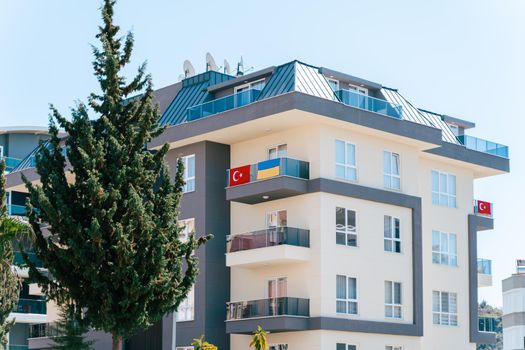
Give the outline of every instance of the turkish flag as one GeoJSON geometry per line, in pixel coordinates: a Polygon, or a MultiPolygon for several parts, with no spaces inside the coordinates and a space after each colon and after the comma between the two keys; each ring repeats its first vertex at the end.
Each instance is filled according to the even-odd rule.
{"type": "Polygon", "coordinates": [[[488,215],[492,215],[492,204],[489,202],[477,200],[477,212],[480,214],[488,215]]]}
{"type": "Polygon", "coordinates": [[[246,165],[239,167],[230,169],[229,174],[229,186],[235,186],[248,183],[250,182],[250,173],[251,165],[246,165]]]}

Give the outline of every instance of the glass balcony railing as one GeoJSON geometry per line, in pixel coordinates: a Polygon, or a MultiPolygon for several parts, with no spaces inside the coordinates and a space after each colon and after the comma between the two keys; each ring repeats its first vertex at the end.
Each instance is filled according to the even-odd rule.
{"type": "Polygon", "coordinates": [[[477,262],[477,270],[479,274],[491,275],[492,274],[491,261],[492,260],[484,259],[478,259],[477,262]]]}
{"type": "Polygon", "coordinates": [[[1,157],[0,159],[4,161],[5,161],[6,168],[5,171],[9,172],[13,170],[15,167],[19,165],[22,160],[23,159],[19,159],[10,157],[1,157]]]}
{"type": "Polygon", "coordinates": [[[10,344],[7,346],[7,350],[29,350],[28,345],[16,345],[10,344]]]}
{"type": "Polygon", "coordinates": [[[492,218],[493,214],[494,204],[490,202],[479,200],[474,200],[474,204],[473,208],[476,215],[484,216],[492,218]]]}
{"type": "Polygon", "coordinates": [[[479,324],[478,330],[481,332],[497,332],[502,329],[501,328],[501,319],[497,317],[487,316],[480,316],[478,320],[479,324]]]}
{"type": "Polygon", "coordinates": [[[34,324],[30,325],[29,330],[29,338],[34,338],[55,337],[60,335],[60,333],[56,325],[51,323],[44,323],[42,324],[34,324]]]}
{"type": "Polygon", "coordinates": [[[275,227],[246,233],[233,235],[227,243],[227,253],[235,252],[254,249],[282,245],[290,245],[302,247],[310,247],[309,236],[309,230],[290,227],[275,227]]]}
{"type": "Polygon", "coordinates": [[[16,313],[33,314],[41,314],[45,315],[47,312],[47,304],[45,300],[25,299],[19,299],[17,306],[12,311],[16,313]]]}
{"type": "Polygon", "coordinates": [[[402,106],[391,103],[385,100],[380,99],[376,98],[350,90],[343,89],[339,90],[336,90],[335,93],[342,103],[357,108],[369,111],[379,113],[393,118],[402,119],[402,106]]]}
{"type": "Polygon", "coordinates": [[[296,298],[290,297],[281,297],[277,298],[273,298],[249,301],[233,302],[227,303],[227,320],[237,320],[255,318],[281,316],[290,316],[309,317],[309,299],[296,298]]]}
{"type": "MultiPolygon", "coordinates": [[[[41,268],[43,267],[43,263],[37,257],[35,253],[29,251],[28,255],[29,259],[37,268],[41,268]]],[[[13,263],[18,266],[20,266],[24,264],[25,263],[21,252],[20,251],[16,251],[14,257],[13,263]]]]}
{"type": "Polygon", "coordinates": [[[187,108],[187,120],[192,121],[206,117],[229,110],[241,107],[256,101],[260,94],[261,90],[257,89],[250,89],[238,93],[214,100],[195,106],[187,108]]]}
{"type": "Polygon", "coordinates": [[[269,178],[280,176],[290,176],[305,179],[309,179],[309,163],[304,161],[288,158],[276,158],[253,164],[234,168],[227,170],[227,183],[228,187],[235,186],[269,178]]]}
{"type": "Polygon", "coordinates": [[[7,210],[9,215],[18,216],[25,216],[26,214],[26,206],[20,205],[16,205],[12,204],[7,206],[7,210]]]}
{"type": "Polygon", "coordinates": [[[508,146],[503,145],[482,139],[467,135],[459,135],[457,137],[458,141],[462,144],[467,148],[473,150],[498,156],[508,158],[509,154],[508,150],[508,146]]]}

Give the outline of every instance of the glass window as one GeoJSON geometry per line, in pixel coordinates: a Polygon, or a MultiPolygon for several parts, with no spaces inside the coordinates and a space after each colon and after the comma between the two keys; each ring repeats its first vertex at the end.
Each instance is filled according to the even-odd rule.
{"type": "Polygon", "coordinates": [[[385,346],[385,350],[402,350],[404,349],[400,346],[394,346],[388,345],[390,346],[385,346]]]}
{"type": "Polygon", "coordinates": [[[288,350],[288,344],[271,344],[270,346],[269,344],[268,350],[288,350]]]}
{"type": "Polygon", "coordinates": [[[286,277],[282,277],[280,278],[276,278],[268,280],[268,298],[275,298],[286,297],[287,295],[287,279],[286,277]]]}
{"type": "Polygon", "coordinates": [[[453,266],[457,266],[457,239],[456,234],[450,233],[439,232],[434,230],[432,233],[432,260],[434,264],[439,264],[453,266]]]}
{"type": "Polygon", "coordinates": [[[341,343],[337,343],[336,346],[336,350],[357,350],[357,346],[355,345],[341,343]]]}
{"type": "Polygon", "coordinates": [[[400,224],[400,219],[395,217],[384,215],[384,250],[388,252],[392,252],[399,253],[401,252],[400,224]]]}
{"type": "Polygon", "coordinates": [[[343,208],[336,207],[336,244],[343,245],[352,246],[356,247],[357,245],[356,215],[356,211],[343,208]]]}
{"type": "Polygon", "coordinates": [[[195,191],[195,155],[187,155],[189,156],[182,157],[182,159],[184,166],[184,171],[183,178],[185,182],[185,184],[183,187],[183,192],[185,193],[195,191]]]}
{"type": "Polygon", "coordinates": [[[287,157],[287,144],[282,144],[269,148],[268,151],[268,159],[273,159],[278,158],[287,157]]]}
{"type": "Polygon", "coordinates": [[[287,225],[287,211],[285,210],[278,210],[280,211],[275,211],[267,213],[267,228],[282,227],[286,227],[287,225]]]}
{"type": "Polygon", "coordinates": [[[330,87],[331,87],[333,91],[335,91],[339,90],[339,81],[334,79],[327,78],[328,83],[330,87]]]}
{"type": "Polygon", "coordinates": [[[456,176],[452,174],[449,174],[434,170],[432,172],[432,203],[437,205],[446,206],[454,208],[456,207],[456,176]]]}
{"type": "Polygon", "coordinates": [[[195,233],[195,221],[194,217],[189,219],[179,220],[178,222],[180,226],[182,229],[180,233],[179,237],[182,242],[186,242],[189,238],[190,234],[195,233]]]}
{"type": "Polygon", "coordinates": [[[356,148],[355,144],[354,144],[339,140],[336,140],[336,178],[353,181],[357,180],[356,157],[356,148]]]}
{"type": "Polygon", "coordinates": [[[393,318],[402,319],[402,288],[401,283],[397,282],[389,281],[385,281],[385,318],[393,318]]]}
{"type": "Polygon", "coordinates": [[[194,320],[194,287],[192,287],[192,288],[188,294],[186,299],[179,305],[177,312],[177,322],[184,321],[190,321],[194,320]]]}
{"type": "Polygon", "coordinates": [[[399,155],[395,153],[384,151],[384,175],[383,173],[384,181],[384,187],[387,188],[399,190],[400,188],[400,170],[399,155]]]}
{"type": "Polygon", "coordinates": [[[341,275],[336,275],[336,312],[346,314],[352,314],[356,315],[358,313],[357,292],[357,278],[349,277],[341,275]]]}
{"type": "Polygon", "coordinates": [[[437,291],[433,291],[433,323],[443,325],[458,326],[457,315],[457,295],[456,293],[437,291]]]}

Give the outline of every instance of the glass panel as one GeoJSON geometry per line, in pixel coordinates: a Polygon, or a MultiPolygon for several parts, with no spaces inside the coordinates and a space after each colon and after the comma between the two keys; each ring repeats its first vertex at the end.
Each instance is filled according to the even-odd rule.
{"type": "Polygon", "coordinates": [[[337,207],[336,210],[336,230],[341,231],[345,231],[346,224],[345,221],[345,211],[347,211],[343,208],[337,207]]]}
{"type": "Polygon", "coordinates": [[[449,298],[448,293],[444,292],[442,292],[441,295],[441,312],[449,312],[449,298]]]}
{"type": "Polygon", "coordinates": [[[287,155],[287,145],[285,144],[283,145],[279,145],[278,148],[278,156],[281,157],[286,157],[287,155]]]}
{"type": "Polygon", "coordinates": [[[399,239],[400,239],[400,220],[397,218],[395,218],[394,221],[394,238],[399,239]]]}
{"type": "Polygon", "coordinates": [[[395,243],[395,252],[400,253],[401,251],[401,242],[397,241],[395,243]]]}
{"type": "Polygon", "coordinates": [[[352,210],[347,210],[347,230],[353,232],[357,231],[356,230],[356,212],[352,210]]]}
{"type": "Polygon", "coordinates": [[[336,304],[336,312],[339,313],[347,313],[347,307],[346,309],[347,303],[346,301],[337,301],[336,304]]]}
{"type": "Polygon", "coordinates": [[[402,308],[399,306],[395,306],[394,308],[394,312],[393,317],[396,318],[401,318],[402,316],[402,308]]]}
{"type": "Polygon", "coordinates": [[[195,176],[195,157],[193,156],[187,158],[187,169],[188,177],[190,177],[190,178],[195,176]]]}
{"type": "Polygon", "coordinates": [[[358,312],[358,306],[357,302],[349,302],[348,305],[348,313],[351,314],[357,314],[358,312]]]}
{"type": "Polygon", "coordinates": [[[351,299],[357,299],[357,283],[356,278],[350,278],[349,276],[348,281],[348,298],[351,299]]]}
{"type": "Polygon", "coordinates": [[[457,313],[457,294],[455,293],[449,293],[449,304],[450,312],[453,313],[457,313]]]}
{"type": "Polygon", "coordinates": [[[354,234],[347,234],[347,245],[350,246],[357,246],[357,236],[354,234]]]}
{"type": "Polygon", "coordinates": [[[355,161],[355,145],[351,144],[347,144],[347,164],[354,166],[355,166],[356,162],[355,161]]]}
{"type": "Polygon", "coordinates": [[[346,276],[337,275],[336,280],[336,298],[339,299],[346,299],[347,295],[347,287],[346,276]]]}
{"type": "Polygon", "coordinates": [[[277,158],[277,150],[274,148],[272,148],[268,150],[269,154],[268,152],[268,159],[273,159],[277,158]]]}
{"type": "Polygon", "coordinates": [[[440,250],[440,233],[437,231],[433,231],[432,234],[432,251],[437,252],[441,251],[440,250]]]}
{"type": "Polygon", "coordinates": [[[440,174],[439,177],[439,182],[440,188],[439,186],[439,191],[443,193],[447,193],[447,175],[445,174],[440,174]]]}
{"type": "Polygon", "coordinates": [[[384,218],[384,237],[389,238],[393,237],[392,236],[391,217],[385,215],[384,218]]]}
{"type": "Polygon", "coordinates": [[[439,181],[438,172],[434,171],[432,171],[432,191],[434,192],[438,192],[439,190],[439,181]]]}
{"type": "Polygon", "coordinates": [[[387,239],[385,239],[384,242],[384,250],[388,252],[394,251],[393,250],[393,242],[391,240],[387,239]]]}
{"type": "Polygon", "coordinates": [[[392,174],[395,175],[399,175],[399,155],[395,154],[392,154],[392,174]]]}
{"type": "Polygon", "coordinates": [[[400,189],[400,178],[396,177],[393,177],[392,180],[392,188],[396,189],[400,189]]]}
{"type": "Polygon", "coordinates": [[[455,195],[456,193],[456,176],[454,175],[448,175],[448,189],[450,194],[455,195]]]}
{"type": "Polygon", "coordinates": [[[390,174],[391,172],[391,159],[390,152],[384,151],[384,173],[386,174],[390,174]]]}
{"type": "Polygon", "coordinates": [[[438,291],[433,291],[433,306],[432,310],[435,312],[440,312],[440,296],[438,291]]]}
{"type": "Polygon", "coordinates": [[[450,234],[449,237],[449,253],[453,255],[457,255],[457,239],[455,234],[450,234]]]}
{"type": "Polygon", "coordinates": [[[390,281],[385,281],[385,303],[388,304],[392,304],[392,282],[390,281]]]}
{"type": "Polygon", "coordinates": [[[347,350],[346,348],[346,344],[338,343],[336,345],[336,350],[347,350]]]}
{"type": "Polygon", "coordinates": [[[345,162],[345,142],[344,142],[340,140],[336,140],[336,161],[337,163],[344,164],[345,162]]]}
{"type": "Polygon", "coordinates": [[[346,168],[347,172],[346,175],[346,179],[351,180],[355,180],[357,179],[357,175],[356,170],[357,169],[348,167],[346,168]]]}
{"type": "Polygon", "coordinates": [[[383,176],[384,180],[384,187],[389,188],[390,188],[394,185],[392,185],[392,181],[391,181],[392,179],[390,175],[385,175],[383,176]]]}
{"type": "Polygon", "coordinates": [[[346,177],[345,174],[345,167],[341,165],[336,165],[336,177],[344,179],[346,177]]]}
{"type": "Polygon", "coordinates": [[[402,299],[401,301],[402,296],[401,283],[396,283],[398,282],[394,283],[394,303],[397,304],[402,304],[402,299]]]}
{"type": "Polygon", "coordinates": [[[346,234],[341,232],[336,232],[336,244],[345,245],[346,245],[346,234]]]}

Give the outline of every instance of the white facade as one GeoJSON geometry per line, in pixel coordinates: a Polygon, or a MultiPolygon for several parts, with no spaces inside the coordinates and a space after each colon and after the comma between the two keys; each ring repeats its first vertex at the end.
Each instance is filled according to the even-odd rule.
{"type": "Polygon", "coordinates": [[[525,275],[517,274],[503,280],[503,336],[504,350],[514,350],[525,349],[525,275]]]}

